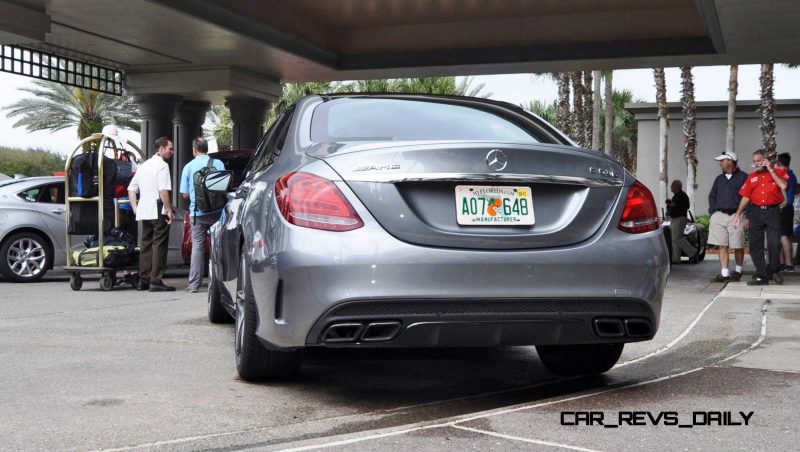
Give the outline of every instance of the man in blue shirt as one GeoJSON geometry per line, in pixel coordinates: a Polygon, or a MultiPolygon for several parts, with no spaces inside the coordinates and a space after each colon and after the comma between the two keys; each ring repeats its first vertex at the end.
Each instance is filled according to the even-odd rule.
{"type": "Polygon", "coordinates": [[[782,153],[778,155],[778,163],[787,170],[789,175],[789,179],[785,193],[786,204],[781,207],[780,218],[780,228],[782,249],[781,252],[781,260],[783,264],[780,269],[781,272],[794,272],[794,267],[792,264],[792,244],[791,239],[793,234],[794,218],[794,203],[795,195],[798,191],[797,178],[793,171],[789,169],[791,158],[790,153],[782,153]]]}
{"type": "MultiPolygon", "coordinates": [[[[207,140],[199,136],[192,141],[194,159],[187,163],[182,171],[179,190],[183,197],[190,200],[189,211],[191,226],[192,250],[191,254],[189,280],[186,292],[197,293],[202,282],[205,267],[204,250],[205,239],[209,228],[220,218],[220,211],[205,212],[196,208],[196,196],[194,184],[194,175],[203,168],[207,166],[209,161],[207,140]]],[[[219,160],[213,159],[212,166],[218,170],[225,170],[224,164],[219,160]]]]}

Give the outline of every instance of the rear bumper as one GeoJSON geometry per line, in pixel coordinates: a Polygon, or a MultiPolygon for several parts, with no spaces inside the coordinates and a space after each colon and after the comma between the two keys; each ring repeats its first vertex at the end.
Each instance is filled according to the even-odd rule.
{"type": "Polygon", "coordinates": [[[574,343],[614,342],[631,342],[651,339],[654,334],[653,326],[656,316],[648,303],[632,299],[567,299],[429,300],[366,300],[341,303],[328,311],[314,324],[306,338],[306,345],[319,345],[333,347],[472,347],[510,345],[544,345],[574,343]],[[619,331],[609,331],[605,323],[621,325],[619,331]],[[624,329],[625,322],[642,327],[624,329]]]}
{"type": "Polygon", "coordinates": [[[559,249],[486,251],[439,249],[411,245],[391,237],[369,220],[363,228],[352,232],[332,233],[284,225],[269,250],[249,250],[251,278],[259,314],[258,336],[268,348],[292,348],[321,345],[339,347],[417,347],[568,344],[603,342],[629,342],[650,339],[657,331],[669,261],[661,231],[631,235],[612,228],[579,245],[559,249]],[[382,341],[357,340],[331,343],[323,340],[327,327],[338,322],[362,324],[396,322],[401,326],[393,338],[382,341]],[[619,320],[638,319],[650,323],[650,335],[603,337],[597,334],[594,319],[608,317],[619,320]]]}

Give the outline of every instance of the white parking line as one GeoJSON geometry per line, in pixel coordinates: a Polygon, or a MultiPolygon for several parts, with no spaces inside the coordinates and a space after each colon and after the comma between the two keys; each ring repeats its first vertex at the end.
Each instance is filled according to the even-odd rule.
{"type": "Polygon", "coordinates": [[[667,344],[643,356],[616,364],[613,368],[615,369],[639,362],[646,359],[656,356],[670,349],[688,335],[698,323],[711,306],[715,303],[717,299],[721,297],[723,292],[721,291],[704,307],[687,327],[684,331],[667,344]]]}
{"type": "MultiPolygon", "coordinates": [[[[445,423],[422,426],[408,429],[346,439],[329,443],[323,443],[281,450],[281,452],[295,452],[347,445],[374,439],[380,439],[423,430],[438,428],[453,427],[472,430],[481,433],[485,433],[479,430],[457,425],[472,421],[527,410],[583,399],[605,394],[665,381],[694,373],[730,360],[750,351],[762,343],[766,336],[767,328],[767,304],[772,301],[766,300],[762,307],[762,324],[759,336],[749,347],[729,357],[707,365],[645,381],[615,387],[561,399],[492,412],[445,423]]],[[[519,438],[519,440],[534,443],[540,441],[528,438],[519,438]]],[[[559,445],[552,443],[553,447],[567,447],[571,448],[577,446],[559,445]]],[[[484,432],[495,436],[501,435],[493,432],[484,432]]],[[[509,439],[518,438],[507,435],[502,436],[509,439]]]]}
{"type": "MultiPolygon", "coordinates": [[[[288,449],[284,451],[300,451],[345,445],[372,439],[377,439],[394,436],[421,430],[451,426],[492,415],[488,414],[445,424],[440,424],[425,426],[344,440],[325,444],[288,449]]],[[[92,452],[115,452],[185,443],[191,441],[229,436],[269,430],[272,428],[264,427],[230,432],[226,432],[167,440],[109,449],[102,449],[92,452]]],[[[661,354],[675,345],[688,335],[699,322],[705,313],[716,301],[721,296],[722,291],[714,297],[692,321],[683,332],[666,345],[644,356],[617,364],[614,368],[626,366],[661,354]]],[[[581,377],[569,377],[535,384],[471,396],[462,397],[402,407],[403,410],[443,403],[500,394],[533,388],[559,382],[567,381],[581,377]]],[[[597,395],[643,384],[653,383],[667,379],[685,375],[706,368],[702,367],[694,370],[645,382],[617,388],[612,388],[589,394],[518,408],[508,412],[517,411],[521,409],[535,408],[597,395]]],[[[401,408],[383,411],[388,412],[401,410],[401,408]]],[[[506,414],[505,410],[497,414],[506,414]]]]}
{"type": "Polygon", "coordinates": [[[502,434],[495,432],[477,429],[456,425],[452,425],[453,428],[474,432],[482,434],[501,438],[516,441],[518,441],[535,444],[560,448],[584,452],[600,452],[594,449],[589,449],[565,444],[539,440],[502,434]]]}

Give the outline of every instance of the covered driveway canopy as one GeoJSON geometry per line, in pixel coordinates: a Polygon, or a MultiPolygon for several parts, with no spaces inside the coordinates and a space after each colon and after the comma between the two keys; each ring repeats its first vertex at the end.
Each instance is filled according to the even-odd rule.
{"type": "Polygon", "coordinates": [[[17,44],[119,69],[125,73],[124,88],[131,94],[174,93],[186,99],[212,101],[235,95],[272,101],[279,93],[279,82],[558,71],[568,69],[591,69],[797,61],[800,47],[800,2],[789,0],[767,1],[733,0],[243,0],[0,0],[0,43],[17,44]]]}

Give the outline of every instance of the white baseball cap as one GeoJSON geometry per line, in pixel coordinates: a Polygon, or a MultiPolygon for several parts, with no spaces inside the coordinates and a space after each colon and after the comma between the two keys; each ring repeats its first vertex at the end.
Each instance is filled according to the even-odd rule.
{"type": "Polygon", "coordinates": [[[725,159],[729,159],[737,163],[738,159],[734,152],[724,151],[718,156],[714,158],[716,159],[714,160],[720,161],[725,159]]]}

